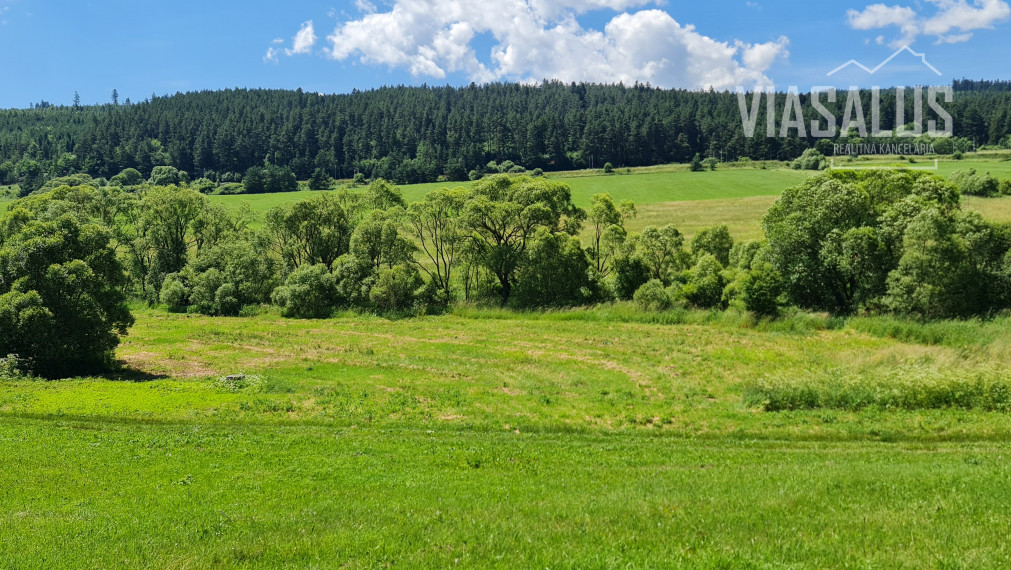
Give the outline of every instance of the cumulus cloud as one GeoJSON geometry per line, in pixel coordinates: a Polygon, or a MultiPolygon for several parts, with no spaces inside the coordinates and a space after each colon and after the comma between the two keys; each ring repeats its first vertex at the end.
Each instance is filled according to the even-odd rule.
{"type": "Polygon", "coordinates": [[[317,40],[314,30],[314,25],[312,19],[304,23],[293,39],[293,47],[284,51],[289,56],[294,55],[310,53],[317,40]]]}
{"type": "Polygon", "coordinates": [[[502,80],[534,82],[544,79],[612,83],[637,81],[667,87],[725,89],[739,85],[766,86],[772,83],[765,73],[777,60],[788,57],[788,38],[763,43],[721,42],[699,33],[693,26],[680,24],[668,12],[650,7],[659,0],[485,0],[479,3],[467,0],[396,0],[387,8],[378,11],[374,4],[360,0],[360,17],[339,24],[327,40],[329,57],[406,70],[416,77],[442,79],[453,73],[462,73],[475,82],[502,80]],[[594,10],[608,10],[616,13],[602,29],[585,28],[576,18],[580,15],[594,10]]]}
{"type": "Polygon", "coordinates": [[[926,15],[908,6],[888,6],[884,4],[873,4],[860,11],[851,9],[847,13],[849,24],[852,28],[859,30],[872,30],[893,27],[899,28],[899,35],[889,43],[893,48],[912,44],[921,35],[934,36],[936,44],[965,42],[971,39],[975,30],[990,29],[996,24],[1011,17],[1011,6],[1004,0],[925,0],[935,7],[932,14],[926,15]]]}

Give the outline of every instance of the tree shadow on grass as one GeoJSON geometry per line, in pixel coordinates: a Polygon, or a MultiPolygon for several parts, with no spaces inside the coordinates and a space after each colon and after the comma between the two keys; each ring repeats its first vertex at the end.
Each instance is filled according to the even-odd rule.
{"type": "Polygon", "coordinates": [[[117,361],[114,369],[106,375],[106,378],[113,381],[140,383],[167,379],[170,377],[165,374],[157,374],[137,369],[132,367],[124,361],[117,361]]]}

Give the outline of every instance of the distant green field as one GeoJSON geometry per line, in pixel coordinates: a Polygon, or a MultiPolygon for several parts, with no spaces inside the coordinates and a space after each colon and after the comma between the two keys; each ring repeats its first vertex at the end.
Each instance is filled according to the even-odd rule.
{"type": "Polygon", "coordinates": [[[651,324],[627,305],[567,312],[526,314],[463,308],[453,315],[395,321],[359,315],[327,321],[284,320],[272,314],[252,318],[216,319],[137,309],[138,322],[118,353],[133,370],[124,377],[53,382],[16,381],[0,384],[0,566],[14,568],[64,567],[255,568],[304,567],[624,568],[685,567],[999,567],[1010,559],[1011,505],[1011,415],[972,409],[821,409],[771,413],[746,398],[753,383],[763,379],[774,387],[808,381],[815,391],[831,370],[847,378],[848,386],[874,385],[882,375],[979,373],[1011,364],[1008,322],[939,324],[931,345],[885,338],[904,329],[914,340],[929,330],[870,319],[827,330],[825,317],[801,316],[756,329],[741,318],[695,313],[668,316],[671,324],[651,324]],[[219,378],[237,372],[254,375],[237,384],[219,378]]]}
{"type": "MultiPolygon", "coordinates": [[[[712,172],[693,173],[682,170],[670,172],[652,172],[636,174],[593,175],[554,175],[549,178],[565,182],[572,188],[574,201],[581,206],[588,205],[593,195],[608,192],[616,200],[631,200],[640,205],[682,201],[713,200],[778,195],[785,189],[800,182],[811,174],[787,169],[725,169],[712,172]]],[[[231,206],[247,202],[255,213],[263,213],[276,206],[308,197],[315,193],[306,191],[286,194],[212,196],[211,200],[231,206]]],[[[466,185],[470,183],[438,183],[402,186],[401,189],[407,202],[416,201],[434,189],[466,185]]]]}

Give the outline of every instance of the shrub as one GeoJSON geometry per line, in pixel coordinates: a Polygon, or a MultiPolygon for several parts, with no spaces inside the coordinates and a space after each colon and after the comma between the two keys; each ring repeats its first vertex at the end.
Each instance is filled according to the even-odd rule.
{"type": "Polygon", "coordinates": [[[692,159],[690,163],[690,172],[700,172],[704,170],[704,168],[700,154],[696,153],[692,159]]]}
{"type": "Polygon", "coordinates": [[[828,161],[822,153],[815,149],[807,149],[801,156],[792,163],[792,167],[796,170],[811,170],[816,171],[825,169],[828,165],[828,161]]]}
{"type": "Polygon", "coordinates": [[[11,354],[0,359],[0,381],[17,381],[31,378],[29,370],[29,363],[15,354],[11,354]]]}
{"type": "Polygon", "coordinates": [[[615,258],[612,262],[613,282],[612,288],[616,297],[622,300],[631,300],[638,289],[650,281],[650,269],[642,259],[637,256],[623,256],[615,258]]]}
{"type": "Polygon", "coordinates": [[[180,275],[175,273],[166,276],[162,284],[160,295],[160,301],[167,306],[170,311],[175,312],[184,312],[190,303],[190,292],[188,287],[184,283],[180,275]]]}
{"type": "Polygon", "coordinates": [[[153,169],[149,182],[153,185],[160,186],[167,186],[178,185],[188,179],[188,175],[184,177],[184,174],[175,167],[167,166],[158,166],[153,169]]]}
{"type": "Polygon", "coordinates": [[[214,193],[218,186],[216,183],[206,178],[200,178],[191,182],[190,187],[202,194],[209,194],[214,193]]]}
{"type": "Polygon", "coordinates": [[[313,173],[308,183],[309,190],[319,191],[326,190],[331,187],[333,180],[322,168],[317,168],[313,173]]]}
{"type": "Polygon", "coordinates": [[[127,168],[122,171],[110,179],[110,185],[115,186],[129,187],[141,185],[145,182],[141,173],[137,170],[133,168],[127,168]]]}
{"type": "Polygon", "coordinates": [[[742,278],[739,286],[740,296],[746,310],[762,316],[776,316],[783,305],[781,298],[785,290],[784,280],[779,272],[770,263],[760,262],[753,267],[742,278]]]}
{"type": "Polygon", "coordinates": [[[729,265],[730,253],[734,243],[726,225],[718,226],[704,229],[697,233],[691,242],[691,250],[694,257],[699,258],[704,255],[708,254],[713,256],[724,266],[729,265]]]}
{"type": "Polygon", "coordinates": [[[380,270],[377,281],[370,291],[369,298],[379,309],[389,312],[394,312],[410,308],[414,305],[416,292],[425,284],[416,268],[404,265],[399,265],[389,269],[380,270]]]}
{"type": "Polygon", "coordinates": [[[638,306],[644,310],[651,311],[663,311],[671,309],[674,305],[674,300],[668,290],[660,280],[656,279],[651,279],[634,293],[634,300],[638,306]]]}
{"type": "Polygon", "coordinates": [[[212,316],[222,314],[219,306],[216,301],[216,294],[219,288],[225,284],[224,274],[218,268],[212,268],[199,274],[193,278],[193,283],[190,295],[190,311],[212,316]]]}
{"type": "Polygon", "coordinates": [[[577,238],[566,234],[554,233],[542,228],[531,241],[523,264],[518,273],[516,288],[512,297],[514,305],[520,307],[574,306],[594,301],[600,298],[600,288],[589,276],[590,263],[577,238]]]}
{"type": "Polygon", "coordinates": [[[603,170],[605,174],[613,174],[614,170],[612,163],[608,162],[604,164],[603,170]]]}
{"type": "Polygon", "coordinates": [[[721,274],[723,267],[713,255],[706,254],[701,257],[696,265],[689,273],[688,281],[683,290],[684,297],[691,304],[700,308],[717,308],[721,306],[723,298],[723,293],[726,283],[721,274]]]}
{"type": "Polygon", "coordinates": [[[303,266],[295,270],[287,279],[284,286],[279,287],[272,293],[272,300],[274,304],[282,308],[284,316],[294,318],[325,318],[331,315],[335,304],[336,294],[336,287],[334,278],[323,264],[303,266]]]}

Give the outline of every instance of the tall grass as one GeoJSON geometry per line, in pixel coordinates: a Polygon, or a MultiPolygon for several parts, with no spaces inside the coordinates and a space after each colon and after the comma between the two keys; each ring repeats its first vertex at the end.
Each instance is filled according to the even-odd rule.
{"type": "Polygon", "coordinates": [[[471,319],[565,322],[569,321],[610,322],[665,325],[706,325],[727,328],[744,328],[767,332],[792,333],[804,334],[822,330],[838,329],[845,321],[822,314],[809,313],[797,310],[786,312],[778,318],[759,318],[752,314],[733,310],[721,311],[678,308],[667,311],[653,311],[645,310],[630,302],[617,302],[584,307],[523,311],[507,308],[465,303],[454,305],[450,312],[455,316],[471,319]]]}
{"type": "Polygon", "coordinates": [[[771,412],[823,409],[834,409],[856,411],[867,409],[900,410],[955,409],[1007,412],[1011,409],[1011,374],[1002,370],[939,370],[913,366],[906,366],[871,374],[834,370],[813,373],[802,378],[777,376],[760,379],[745,389],[745,404],[771,412]]]}
{"type": "Polygon", "coordinates": [[[968,348],[986,346],[1011,331],[1011,319],[1004,317],[988,320],[973,319],[969,320],[948,320],[924,322],[885,316],[851,318],[847,322],[848,326],[854,330],[882,338],[894,339],[904,342],[935,346],[945,346],[955,348],[968,348]]]}

